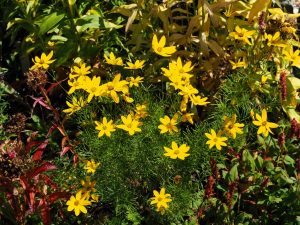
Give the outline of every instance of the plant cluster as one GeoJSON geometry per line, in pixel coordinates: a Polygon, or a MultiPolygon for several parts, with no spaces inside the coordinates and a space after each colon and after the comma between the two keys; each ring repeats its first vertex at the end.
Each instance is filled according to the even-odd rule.
{"type": "Polygon", "coordinates": [[[3,43],[4,50],[1,54],[5,81],[1,81],[0,98],[1,143],[0,152],[0,220],[7,224],[51,223],[60,224],[249,224],[291,224],[299,222],[300,146],[300,122],[299,101],[300,78],[296,70],[300,68],[300,47],[296,22],[300,14],[289,14],[280,3],[274,3],[270,0],[146,1],[98,1],[63,1],[19,0],[11,1],[1,0],[1,34],[5,32],[3,43]]]}

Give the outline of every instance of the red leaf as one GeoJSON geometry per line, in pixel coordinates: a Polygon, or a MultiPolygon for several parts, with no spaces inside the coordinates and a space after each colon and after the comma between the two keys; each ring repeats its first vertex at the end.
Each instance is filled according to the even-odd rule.
{"type": "Polygon", "coordinates": [[[68,146],[66,148],[65,146],[61,152],[60,151],[60,156],[63,156],[72,148],[68,146]]]}
{"type": "Polygon", "coordinates": [[[44,102],[43,97],[40,97],[36,98],[32,96],[29,96],[34,100],[36,101],[33,103],[33,109],[35,107],[38,102],[39,104],[47,109],[51,110],[51,109],[48,104],[44,102]]]}
{"type": "Polygon", "coordinates": [[[41,157],[47,146],[49,142],[49,140],[47,139],[38,146],[36,151],[35,152],[32,157],[33,160],[36,161],[41,160],[41,157]]]}
{"type": "Polygon", "coordinates": [[[75,168],[77,166],[78,160],[78,156],[76,153],[73,157],[73,161],[75,168]]]}
{"type": "Polygon", "coordinates": [[[20,176],[20,183],[24,190],[27,190],[31,188],[31,187],[28,181],[25,176],[21,175],[23,176],[20,176]]]}
{"type": "Polygon", "coordinates": [[[52,84],[50,86],[46,91],[46,93],[50,92],[52,89],[64,81],[68,79],[69,78],[66,78],[62,80],[52,84]]]}
{"type": "Polygon", "coordinates": [[[44,142],[40,141],[32,141],[28,143],[27,142],[25,149],[25,153],[29,153],[29,152],[33,146],[35,146],[44,142]]]}
{"type": "Polygon", "coordinates": [[[27,174],[27,177],[30,179],[36,176],[41,173],[46,171],[51,170],[57,169],[57,167],[53,164],[49,162],[45,162],[44,164],[34,169],[34,171],[27,174]]]}
{"type": "Polygon", "coordinates": [[[42,198],[40,204],[41,210],[41,214],[42,220],[44,225],[50,225],[51,223],[50,208],[45,198],[42,198]]]}
{"type": "Polygon", "coordinates": [[[52,188],[52,189],[56,190],[58,187],[58,185],[51,180],[47,175],[43,174],[42,173],[39,177],[41,181],[42,179],[45,183],[46,184],[52,188]]]}
{"type": "Polygon", "coordinates": [[[68,199],[70,199],[68,198],[72,195],[70,193],[66,192],[57,192],[53,193],[48,196],[48,200],[50,204],[54,203],[57,200],[61,198],[68,199]]]}
{"type": "Polygon", "coordinates": [[[54,125],[52,125],[48,131],[47,135],[46,136],[47,139],[51,134],[53,131],[54,130],[58,127],[55,123],[54,125]]]}

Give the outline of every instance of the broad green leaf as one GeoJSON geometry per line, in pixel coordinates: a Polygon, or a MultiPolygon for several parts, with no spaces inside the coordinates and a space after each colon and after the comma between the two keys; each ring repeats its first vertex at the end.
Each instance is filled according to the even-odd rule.
{"type": "Polygon", "coordinates": [[[242,157],[243,161],[249,162],[247,163],[250,165],[252,173],[254,170],[255,172],[255,163],[254,159],[251,154],[248,150],[244,150],[246,151],[243,151],[243,155],[242,157]]]}
{"type": "Polygon", "coordinates": [[[295,161],[293,158],[288,155],[285,155],[284,158],[284,163],[287,165],[294,165],[295,161]]]}
{"type": "Polygon", "coordinates": [[[54,27],[64,18],[65,14],[59,14],[56,12],[53,13],[44,17],[35,24],[39,25],[39,35],[43,35],[44,34],[54,27]]]}
{"type": "Polygon", "coordinates": [[[259,12],[266,10],[267,6],[271,3],[271,0],[257,0],[253,5],[251,9],[248,17],[248,21],[253,21],[251,20],[255,19],[253,18],[258,16],[259,12]]]}
{"type": "Polygon", "coordinates": [[[236,164],[230,169],[229,174],[229,180],[231,181],[235,181],[238,177],[238,169],[239,163],[236,164]]]}
{"type": "Polygon", "coordinates": [[[76,23],[76,30],[80,33],[86,31],[88,29],[98,29],[100,26],[99,19],[101,18],[97,15],[87,15],[89,16],[84,16],[77,20],[76,23]]]}

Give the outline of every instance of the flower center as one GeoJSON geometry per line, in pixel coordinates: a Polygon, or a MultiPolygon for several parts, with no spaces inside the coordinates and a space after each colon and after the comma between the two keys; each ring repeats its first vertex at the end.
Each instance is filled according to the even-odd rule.
{"type": "Polygon", "coordinates": [[[218,138],[214,138],[213,140],[215,143],[218,142],[218,138]]]}
{"type": "Polygon", "coordinates": [[[110,86],[109,84],[108,89],[110,91],[114,90],[114,88],[111,84],[110,86]]]}
{"type": "Polygon", "coordinates": [[[79,201],[77,199],[74,203],[75,206],[78,206],[79,205],[79,201]]]}
{"type": "Polygon", "coordinates": [[[157,50],[159,52],[161,52],[162,51],[162,47],[158,47],[157,50]]]}
{"type": "Polygon", "coordinates": [[[159,202],[163,200],[163,198],[162,197],[158,197],[158,199],[157,199],[159,202]]]}
{"type": "Polygon", "coordinates": [[[174,154],[178,155],[180,153],[178,149],[174,151],[174,154]]]}
{"type": "Polygon", "coordinates": [[[267,125],[267,121],[263,121],[265,122],[262,122],[262,126],[266,126],[267,125]]]}

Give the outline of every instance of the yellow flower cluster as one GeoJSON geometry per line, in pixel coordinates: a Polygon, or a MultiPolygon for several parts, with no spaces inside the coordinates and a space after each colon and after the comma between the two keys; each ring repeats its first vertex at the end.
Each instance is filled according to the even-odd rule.
{"type": "Polygon", "coordinates": [[[135,110],[128,115],[126,116],[121,116],[121,118],[122,124],[117,125],[113,123],[113,120],[108,121],[106,117],[103,117],[102,122],[96,121],[95,122],[96,126],[96,130],[100,130],[99,131],[98,137],[103,137],[101,136],[105,135],[110,138],[112,132],[116,131],[115,127],[126,131],[131,135],[135,134],[137,132],[141,132],[140,126],[143,124],[140,121],[141,118],[145,118],[148,114],[147,109],[147,107],[144,103],[143,105],[137,104],[135,110]]]}
{"type": "MultiPolygon", "coordinates": [[[[81,180],[81,183],[82,187],[77,191],[75,196],[71,196],[69,200],[67,201],[66,205],[68,206],[67,210],[70,211],[74,211],[76,216],[80,215],[81,212],[85,214],[87,213],[86,205],[87,206],[91,205],[93,202],[97,202],[99,201],[99,197],[96,193],[95,195],[96,190],[95,187],[96,181],[91,181],[90,176],[86,176],[86,180],[81,180]]],[[[84,169],[88,171],[86,172],[94,174],[97,168],[100,164],[101,163],[97,163],[93,160],[89,161],[86,161],[86,165],[85,165],[84,169]]]]}
{"type": "Polygon", "coordinates": [[[224,118],[223,129],[221,130],[217,133],[216,132],[214,129],[211,129],[211,133],[205,133],[205,135],[209,140],[205,143],[209,145],[209,149],[210,149],[215,146],[219,150],[223,149],[222,148],[222,146],[227,146],[226,140],[227,142],[228,138],[232,138],[234,139],[236,138],[236,134],[242,134],[243,132],[242,128],[244,127],[244,124],[240,123],[236,123],[236,116],[234,113],[231,118],[230,118],[226,116],[224,118]],[[224,134],[227,136],[222,136],[224,134]]]}

